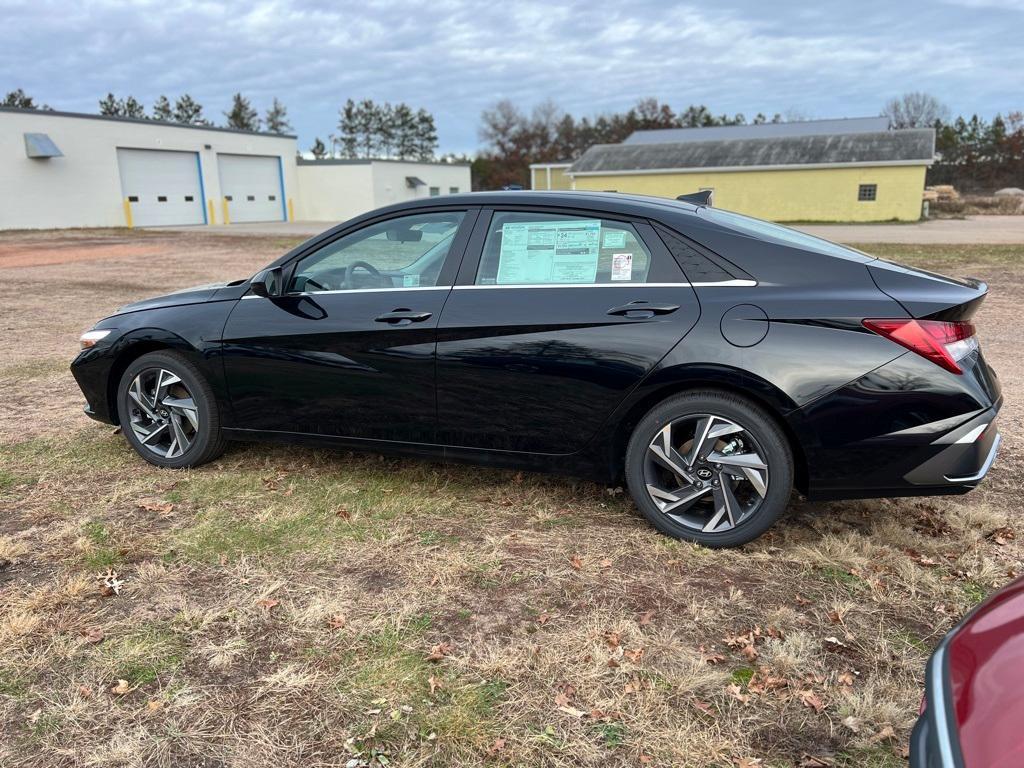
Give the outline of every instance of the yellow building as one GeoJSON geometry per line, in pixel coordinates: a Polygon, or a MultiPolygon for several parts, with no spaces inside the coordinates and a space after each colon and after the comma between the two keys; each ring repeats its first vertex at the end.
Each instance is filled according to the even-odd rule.
{"type": "Polygon", "coordinates": [[[934,157],[934,131],[930,129],[878,130],[877,118],[752,126],[738,126],[637,132],[621,144],[592,146],[566,172],[574,189],[625,192],[667,197],[713,189],[713,206],[775,221],[913,221],[920,218],[926,170],[934,157]],[[666,134],[665,141],[649,135],[666,134]]]}
{"type": "Polygon", "coordinates": [[[572,164],[565,161],[565,163],[540,163],[530,164],[531,178],[531,190],[572,190],[572,180],[567,176],[566,172],[572,164]]]}

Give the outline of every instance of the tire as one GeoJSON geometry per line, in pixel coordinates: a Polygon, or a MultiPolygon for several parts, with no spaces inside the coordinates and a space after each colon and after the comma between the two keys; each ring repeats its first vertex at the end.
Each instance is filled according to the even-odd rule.
{"type": "Polygon", "coordinates": [[[194,467],[213,460],[224,452],[227,442],[221,431],[219,409],[212,388],[197,367],[181,354],[170,351],[159,351],[143,355],[129,365],[119,381],[117,392],[117,408],[122,431],[132,448],[143,458],[154,465],[170,468],[194,467]]]}
{"type": "Polygon", "coordinates": [[[632,498],[645,517],[662,533],[713,548],[735,547],[754,540],[772,526],[786,508],[793,488],[794,462],[787,440],[777,423],[759,407],[739,396],[714,390],[700,390],[674,396],[653,407],[635,427],[629,441],[625,461],[625,476],[632,498]],[[666,434],[672,450],[665,451],[666,434]],[[699,441],[701,450],[693,450],[699,441]]]}

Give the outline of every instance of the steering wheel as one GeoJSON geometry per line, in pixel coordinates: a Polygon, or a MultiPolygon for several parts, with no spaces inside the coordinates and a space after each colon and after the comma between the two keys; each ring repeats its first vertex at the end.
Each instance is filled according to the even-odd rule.
{"type": "Polygon", "coordinates": [[[383,285],[383,279],[381,274],[373,265],[361,260],[357,260],[350,263],[345,270],[343,283],[346,288],[351,288],[355,287],[351,283],[354,271],[358,268],[365,269],[379,285],[383,285]]]}

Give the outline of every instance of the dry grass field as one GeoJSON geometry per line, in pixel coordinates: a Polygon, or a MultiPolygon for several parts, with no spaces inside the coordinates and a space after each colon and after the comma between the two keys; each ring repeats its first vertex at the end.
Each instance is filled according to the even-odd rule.
{"type": "Polygon", "coordinates": [[[795,498],[789,514],[768,536],[739,550],[712,552],[664,538],[647,525],[621,491],[563,478],[296,448],[238,444],[211,466],[191,471],[161,471],[139,460],[112,428],[89,421],[68,368],[80,332],[122,303],[187,285],[249,275],[292,243],[281,237],[212,237],[195,233],[125,232],[6,233],[0,242],[0,766],[556,766],[883,767],[903,765],[929,650],[966,610],[1022,570],[1021,470],[1024,466],[1024,372],[1020,363],[1020,308],[1024,299],[1024,246],[869,246],[871,252],[952,273],[980,276],[994,287],[978,318],[984,350],[1004,381],[1003,454],[983,488],[964,497],[811,504],[795,498]]]}

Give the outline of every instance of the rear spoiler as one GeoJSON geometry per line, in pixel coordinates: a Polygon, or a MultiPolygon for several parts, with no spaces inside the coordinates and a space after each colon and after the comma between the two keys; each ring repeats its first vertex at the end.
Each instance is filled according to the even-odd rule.
{"type": "Polygon", "coordinates": [[[866,266],[879,289],[901,304],[911,316],[920,319],[959,321],[969,320],[987,295],[988,287],[983,281],[972,279],[958,279],[911,267],[895,264],[882,260],[876,260],[866,266]]]}
{"type": "Polygon", "coordinates": [[[677,196],[676,200],[704,207],[712,207],[713,190],[703,190],[696,192],[677,196]]]}

